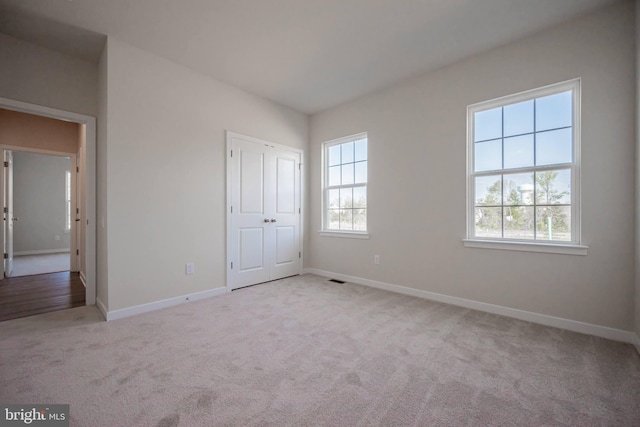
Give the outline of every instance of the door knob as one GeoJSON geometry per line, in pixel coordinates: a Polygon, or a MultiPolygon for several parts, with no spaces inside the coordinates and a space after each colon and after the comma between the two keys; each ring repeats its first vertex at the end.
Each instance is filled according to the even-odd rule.
{"type": "Polygon", "coordinates": [[[17,217],[13,217],[12,219],[13,221],[17,221],[20,219],[17,217]]]}
{"type": "Polygon", "coordinates": [[[268,218],[267,220],[265,217],[264,221],[265,223],[269,223],[270,222],[268,218]]]}
{"type": "Polygon", "coordinates": [[[271,223],[275,223],[276,221],[276,219],[271,219],[270,221],[271,223]]]}

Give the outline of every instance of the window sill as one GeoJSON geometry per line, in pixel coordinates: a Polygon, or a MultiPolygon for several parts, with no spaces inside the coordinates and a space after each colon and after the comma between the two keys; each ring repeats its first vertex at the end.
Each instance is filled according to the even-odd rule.
{"type": "Polygon", "coordinates": [[[572,255],[578,255],[583,256],[587,255],[588,246],[569,244],[563,244],[523,242],[499,241],[468,239],[462,239],[465,247],[489,249],[518,251],[561,254],[572,255]]]}
{"type": "Polygon", "coordinates": [[[364,239],[369,239],[369,234],[366,232],[356,232],[334,231],[320,230],[319,232],[320,236],[327,237],[339,237],[343,238],[364,239]]]}

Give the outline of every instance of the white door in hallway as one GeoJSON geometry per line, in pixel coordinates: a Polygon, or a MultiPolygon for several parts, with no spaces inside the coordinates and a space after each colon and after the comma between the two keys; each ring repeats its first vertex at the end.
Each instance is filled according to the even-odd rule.
{"type": "Polygon", "coordinates": [[[227,281],[229,289],[234,289],[298,274],[301,268],[301,151],[233,133],[228,131],[227,136],[228,160],[227,167],[228,249],[227,281]]]}

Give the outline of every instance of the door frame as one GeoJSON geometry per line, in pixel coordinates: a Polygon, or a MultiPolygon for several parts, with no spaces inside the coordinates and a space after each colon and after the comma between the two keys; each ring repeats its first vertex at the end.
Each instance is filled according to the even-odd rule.
{"type": "MultiPolygon", "coordinates": [[[[78,198],[77,185],[76,154],[26,147],[6,145],[0,145],[0,152],[10,151],[12,153],[19,152],[40,154],[52,156],[69,158],[69,170],[71,173],[71,229],[69,230],[70,238],[70,272],[79,271],[79,264],[76,252],[79,248],[78,236],[80,235],[77,225],[75,212],[79,202],[78,198]]],[[[4,227],[0,227],[2,230],[0,233],[1,238],[0,241],[5,242],[5,251],[6,249],[6,230],[7,222],[5,222],[4,227]]],[[[6,184],[3,180],[3,184],[0,189],[0,200],[4,200],[4,195],[6,191],[6,184]]],[[[3,262],[2,271],[3,278],[6,270],[3,262]]]]}
{"type": "Polygon", "coordinates": [[[231,164],[232,152],[232,142],[233,138],[238,138],[261,145],[266,145],[278,149],[286,150],[299,153],[300,157],[300,199],[299,232],[299,246],[301,254],[298,274],[302,274],[305,254],[304,245],[305,184],[304,173],[304,150],[298,148],[270,142],[266,140],[227,130],[226,133],[226,160],[225,162],[226,170],[226,253],[225,283],[228,292],[232,291],[230,278],[231,272],[232,252],[232,214],[231,210],[232,204],[232,169],[231,164]]]}
{"type": "Polygon", "coordinates": [[[96,151],[97,147],[96,118],[91,116],[14,100],[0,97],[0,108],[40,116],[77,123],[85,125],[86,144],[85,165],[86,163],[85,180],[86,187],[84,211],[86,215],[86,224],[81,225],[86,227],[85,238],[85,276],[81,277],[86,288],[85,305],[95,305],[96,301],[96,223],[96,151]]]}

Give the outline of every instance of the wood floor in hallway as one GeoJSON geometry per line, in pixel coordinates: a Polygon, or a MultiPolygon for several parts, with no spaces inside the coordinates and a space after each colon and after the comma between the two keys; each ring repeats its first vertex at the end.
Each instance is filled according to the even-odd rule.
{"type": "Polygon", "coordinates": [[[71,308],[85,305],[85,289],[80,279],[79,273],[71,273],[67,271],[65,272],[6,278],[0,281],[0,321],[30,316],[43,313],[71,308]]]}

